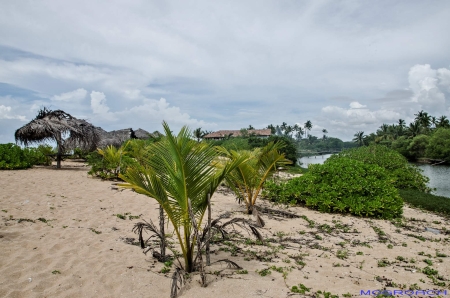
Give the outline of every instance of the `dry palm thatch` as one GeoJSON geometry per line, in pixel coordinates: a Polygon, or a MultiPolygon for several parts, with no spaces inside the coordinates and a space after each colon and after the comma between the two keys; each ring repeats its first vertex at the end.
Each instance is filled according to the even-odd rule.
{"type": "Polygon", "coordinates": [[[57,162],[57,167],[61,168],[61,156],[64,151],[78,147],[89,150],[95,148],[99,140],[98,132],[96,127],[84,120],[76,118],[61,110],[52,111],[44,107],[32,121],[20,128],[16,130],[15,135],[16,142],[20,142],[26,146],[33,143],[37,143],[51,140],[56,142],[58,147],[57,162]]]}

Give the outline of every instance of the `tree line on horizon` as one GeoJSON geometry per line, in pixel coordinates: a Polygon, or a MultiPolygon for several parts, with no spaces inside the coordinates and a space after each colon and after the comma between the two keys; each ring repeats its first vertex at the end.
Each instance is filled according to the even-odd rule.
{"type": "Polygon", "coordinates": [[[415,114],[414,120],[407,126],[405,120],[399,118],[398,123],[390,124],[383,123],[376,131],[367,135],[362,131],[355,132],[353,140],[358,146],[367,146],[374,143],[384,145],[397,151],[410,160],[416,160],[422,158],[435,159],[450,162],[450,122],[447,116],[443,115],[439,117],[432,116],[427,112],[421,110],[415,114]]]}
{"type": "MultiPolygon", "coordinates": [[[[282,140],[287,144],[287,148],[290,148],[289,152],[284,152],[293,162],[300,152],[304,153],[308,152],[315,153],[320,152],[339,151],[344,149],[356,147],[353,142],[345,142],[338,138],[328,136],[327,128],[322,129],[322,137],[313,136],[310,132],[313,126],[312,120],[307,120],[302,127],[297,123],[293,125],[283,122],[279,125],[270,124],[264,129],[270,129],[272,134],[269,140],[282,140]]],[[[230,149],[252,149],[256,147],[264,146],[265,141],[250,132],[256,128],[250,124],[249,126],[240,130],[242,136],[238,137],[226,136],[222,140],[212,142],[230,149]]],[[[199,143],[205,135],[211,133],[211,131],[203,131],[201,127],[193,131],[194,136],[199,143]]]]}

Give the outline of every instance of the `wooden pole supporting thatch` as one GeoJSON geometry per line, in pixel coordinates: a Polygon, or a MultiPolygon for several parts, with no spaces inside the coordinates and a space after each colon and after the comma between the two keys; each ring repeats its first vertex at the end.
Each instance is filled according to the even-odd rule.
{"type": "Polygon", "coordinates": [[[57,160],[57,168],[61,168],[61,158],[64,151],[78,147],[90,150],[95,149],[99,141],[99,135],[96,127],[84,120],[76,118],[61,110],[52,111],[44,107],[32,121],[20,128],[16,130],[15,135],[16,142],[26,145],[48,141],[55,141],[58,147],[57,160]]]}

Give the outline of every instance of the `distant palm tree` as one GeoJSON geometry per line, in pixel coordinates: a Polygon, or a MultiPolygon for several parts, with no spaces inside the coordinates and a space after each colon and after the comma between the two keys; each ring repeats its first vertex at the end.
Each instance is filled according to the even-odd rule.
{"type": "Polygon", "coordinates": [[[417,120],[409,124],[408,130],[408,134],[412,137],[414,137],[420,134],[421,130],[421,125],[419,121],[417,120]]]}
{"type": "Polygon", "coordinates": [[[322,130],[323,136],[323,140],[325,141],[327,137],[326,134],[329,132],[325,129],[322,130]]]}
{"type": "Polygon", "coordinates": [[[396,140],[400,134],[399,133],[399,126],[398,126],[394,124],[390,125],[389,125],[388,129],[388,133],[391,139],[396,140]]]}
{"type": "Polygon", "coordinates": [[[276,129],[274,125],[271,124],[267,126],[267,129],[271,129],[271,134],[275,134],[276,133],[276,129]]]}
{"type": "Polygon", "coordinates": [[[389,125],[384,123],[379,127],[379,130],[377,132],[378,136],[385,140],[388,139],[389,135],[389,125]]]}
{"type": "Polygon", "coordinates": [[[193,135],[197,140],[197,142],[201,142],[200,141],[203,137],[205,134],[205,132],[201,130],[201,127],[198,128],[193,131],[193,135]]]}
{"type": "Polygon", "coordinates": [[[292,126],[288,125],[285,130],[284,132],[285,136],[292,137],[292,134],[294,130],[292,126]]]}
{"type": "Polygon", "coordinates": [[[282,129],[278,124],[275,129],[276,130],[276,134],[277,136],[281,136],[283,133],[282,134],[282,129]]]}
{"type": "Polygon", "coordinates": [[[250,130],[254,130],[255,128],[250,124],[248,128],[246,129],[250,130]]]}
{"type": "Polygon", "coordinates": [[[434,127],[435,128],[436,128],[437,122],[437,118],[435,116],[431,116],[431,123],[434,127]]]}
{"type": "Polygon", "coordinates": [[[415,119],[420,124],[423,129],[427,130],[430,128],[431,124],[431,116],[428,115],[428,113],[422,110],[417,113],[418,114],[413,114],[416,116],[415,119]]]}
{"type": "Polygon", "coordinates": [[[450,122],[448,118],[446,117],[448,116],[443,115],[438,118],[436,127],[441,128],[450,128],[450,122]]]}
{"type": "Polygon", "coordinates": [[[288,126],[289,125],[285,122],[283,122],[280,127],[280,129],[282,130],[283,134],[284,132],[288,126]]]}
{"type": "Polygon", "coordinates": [[[304,133],[304,132],[301,126],[297,125],[297,128],[294,130],[296,131],[295,136],[297,141],[300,141],[301,140],[304,133]]]}
{"type": "Polygon", "coordinates": [[[406,125],[405,120],[401,119],[399,119],[398,122],[397,131],[398,129],[398,135],[400,136],[404,134],[404,130],[406,127],[406,125]]]}
{"type": "Polygon", "coordinates": [[[312,129],[312,122],[309,120],[307,120],[304,125],[305,131],[306,132],[307,132],[306,136],[307,135],[308,137],[308,132],[312,129]]]}
{"type": "Polygon", "coordinates": [[[360,146],[364,146],[365,145],[365,141],[366,137],[364,134],[364,131],[358,131],[358,132],[354,134],[354,137],[352,141],[356,143],[360,146]]]}

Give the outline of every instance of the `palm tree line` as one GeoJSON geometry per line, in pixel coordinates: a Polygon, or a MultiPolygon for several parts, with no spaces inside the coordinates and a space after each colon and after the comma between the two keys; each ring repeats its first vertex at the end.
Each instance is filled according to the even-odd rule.
{"type": "MultiPolygon", "coordinates": [[[[313,126],[311,121],[309,119],[305,122],[303,127],[298,124],[297,123],[293,125],[289,125],[285,122],[281,123],[283,124],[274,126],[273,124],[268,125],[267,128],[271,130],[272,134],[280,135],[289,137],[294,140],[299,141],[305,136],[306,139],[310,136],[309,132],[310,132],[313,126]]],[[[326,137],[325,133],[327,133],[326,129],[324,129],[324,140],[326,137]]]]}
{"type": "MultiPolygon", "coordinates": [[[[271,130],[272,135],[286,136],[294,140],[299,141],[305,136],[306,139],[310,138],[311,135],[309,133],[313,126],[312,121],[308,120],[304,123],[303,127],[298,124],[297,123],[293,125],[289,125],[285,122],[281,122],[283,124],[274,126],[273,124],[269,124],[266,128],[271,130]]],[[[197,139],[198,143],[203,137],[212,131],[205,131],[200,127],[193,131],[193,136],[197,139]]],[[[325,135],[329,132],[325,129],[322,129],[323,135],[322,139],[324,140],[328,137],[325,135]]],[[[253,130],[255,129],[251,124],[246,128],[242,128],[241,131],[246,130],[253,130]]]]}
{"type": "Polygon", "coordinates": [[[430,135],[435,130],[439,128],[450,128],[450,122],[447,116],[443,115],[439,117],[432,116],[422,110],[415,114],[414,121],[406,125],[405,119],[399,119],[395,124],[388,124],[384,123],[378,128],[376,132],[365,136],[364,131],[359,131],[354,134],[353,142],[357,143],[360,146],[367,145],[372,142],[378,143],[386,141],[387,142],[391,142],[396,140],[401,137],[409,138],[413,138],[420,135],[430,135]]]}

